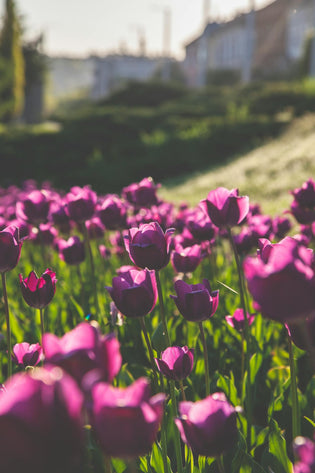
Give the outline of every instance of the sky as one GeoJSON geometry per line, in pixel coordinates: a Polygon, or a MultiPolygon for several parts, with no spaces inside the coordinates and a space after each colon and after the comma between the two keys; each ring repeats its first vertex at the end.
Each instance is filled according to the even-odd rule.
{"type": "MultiPolygon", "coordinates": [[[[145,52],[150,55],[162,55],[166,48],[170,50],[170,54],[178,59],[182,59],[184,54],[184,45],[200,33],[204,24],[203,15],[207,1],[209,7],[208,11],[213,19],[229,19],[238,12],[243,12],[249,9],[250,0],[15,0],[18,13],[22,16],[26,38],[33,38],[40,33],[44,33],[44,52],[51,55],[61,55],[85,57],[91,54],[104,55],[115,52],[124,52],[135,54],[139,52],[140,38],[145,38],[145,52]],[[166,27],[165,17],[168,18],[170,26],[166,27]],[[167,30],[169,34],[169,40],[165,39],[167,30]],[[169,14],[164,15],[168,8],[169,14]]],[[[256,8],[266,5],[273,0],[255,0],[256,8]]],[[[0,0],[0,16],[3,18],[5,0],[0,0]]]]}

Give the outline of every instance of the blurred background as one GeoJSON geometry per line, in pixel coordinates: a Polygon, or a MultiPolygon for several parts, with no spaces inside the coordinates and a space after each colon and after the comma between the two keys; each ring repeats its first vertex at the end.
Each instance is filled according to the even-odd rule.
{"type": "Polygon", "coordinates": [[[99,190],[118,192],[121,187],[151,174],[155,180],[180,179],[188,173],[201,171],[226,162],[236,155],[251,149],[278,135],[296,117],[315,110],[315,39],[315,0],[117,0],[113,2],[106,0],[56,0],[52,3],[47,0],[0,0],[0,158],[6,165],[0,183],[6,185],[28,178],[39,180],[50,179],[54,185],[64,187],[89,183],[99,190]]]}

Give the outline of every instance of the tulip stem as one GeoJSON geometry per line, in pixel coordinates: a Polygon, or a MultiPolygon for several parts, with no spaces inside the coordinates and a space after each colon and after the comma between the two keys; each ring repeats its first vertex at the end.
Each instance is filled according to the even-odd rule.
{"type": "Polygon", "coordinates": [[[179,384],[182,397],[182,400],[185,401],[186,401],[186,398],[184,388],[183,381],[181,380],[180,379],[179,384]]]}
{"type": "Polygon", "coordinates": [[[94,300],[95,308],[97,312],[98,316],[99,316],[100,311],[98,299],[96,280],[95,271],[94,261],[93,254],[89,237],[87,229],[85,223],[83,225],[85,243],[88,251],[90,265],[92,284],[93,284],[94,300]]]}
{"type": "Polygon", "coordinates": [[[105,473],[112,473],[111,462],[111,461],[110,457],[109,457],[105,455],[104,457],[105,469],[105,473]]]}
{"type": "Polygon", "coordinates": [[[292,415],[292,435],[294,439],[300,435],[300,423],[299,408],[298,397],[296,377],[295,360],[294,360],[292,340],[288,334],[288,345],[289,357],[290,367],[291,389],[292,415]]]}
{"type": "MultiPolygon", "coordinates": [[[[177,473],[183,473],[183,467],[182,456],[181,447],[180,434],[177,428],[175,430],[175,449],[177,468],[177,473]]],[[[177,405],[175,393],[175,381],[173,380],[169,380],[170,390],[172,403],[173,419],[175,419],[178,415],[177,409],[177,405]]]]}
{"type": "Polygon", "coordinates": [[[44,313],[43,308],[41,308],[39,309],[40,315],[41,332],[41,345],[43,341],[44,331],[45,333],[44,326],[44,313]]]}
{"type": "Polygon", "coordinates": [[[8,359],[8,377],[11,377],[12,373],[12,362],[11,355],[12,347],[11,336],[10,319],[10,315],[9,311],[8,300],[6,284],[6,273],[4,272],[2,273],[1,274],[2,278],[3,294],[5,309],[6,322],[7,334],[8,359]]]}
{"type": "Polygon", "coordinates": [[[241,304],[243,311],[245,323],[245,327],[244,331],[246,343],[246,356],[245,358],[247,374],[246,390],[247,412],[247,445],[248,451],[250,451],[251,445],[251,438],[252,416],[251,393],[251,388],[250,384],[251,380],[250,371],[250,335],[249,324],[247,315],[247,311],[245,299],[245,284],[243,276],[242,269],[240,262],[238,253],[232,233],[230,227],[227,227],[227,230],[231,247],[234,254],[234,256],[238,274],[241,304]]]}
{"type": "Polygon", "coordinates": [[[204,359],[205,371],[205,378],[206,392],[206,396],[210,396],[210,385],[209,368],[208,353],[205,336],[204,330],[202,322],[199,322],[199,326],[200,332],[203,348],[204,359]]]}
{"type": "Polygon", "coordinates": [[[223,462],[222,455],[221,456],[217,456],[216,459],[216,460],[218,467],[220,473],[225,473],[224,463],[223,462]]]}
{"type": "Polygon", "coordinates": [[[166,346],[171,346],[170,339],[167,327],[167,324],[165,316],[165,310],[163,296],[161,283],[159,273],[160,272],[156,270],[155,272],[157,285],[160,313],[162,321],[164,331],[164,335],[166,339],[166,346]]]}
{"type": "Polygon", "coordinates": [[[145,321],[144,317],[140,317],[140,322],[142,330],[146,343],[149,353],[150,360],[154,378],[154,391],[158,393],[158,384],[157,369],[151,344],[149,336],[146,328],[145,321]]]}

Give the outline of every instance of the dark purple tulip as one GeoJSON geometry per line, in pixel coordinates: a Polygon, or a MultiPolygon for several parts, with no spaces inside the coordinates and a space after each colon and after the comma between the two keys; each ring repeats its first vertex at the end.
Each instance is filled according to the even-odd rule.
{"type": "Polygon", "coordinates": [[[81,418],[81,411],[83,403],[83,397],[74,380],[59,368],[55,367],[49,370],[42,368],[36,368],[32,372],[14,375],[8,382],[5,390],[1,393],[0,420],[1,444],[0,442],[1,471],[13,473],[29,472],[36,473],[83,473],[84,455],[84,445],[83,424],[81,418]]]}
{"type": "Polygon", "coordinates": [[[97,196],[95,192],[91,190],[89,186],[85,186],[82,188],[75,186],[70,189],[70,192],[66,195],[65,200],[67,204],[66,207],[66,211],[70,219],[78,223],[81,223],[92,218],[96,208],[97,196]]]}
{"type": "Polygon", "coordinates": [[[234,242],[238,252],[240,255],[248,254],[253,247],[257,246],[257,239],[252,233],[249,227],[244,227],[241,232],[236,235],[233,236],[234,242]]]}
{"type": "Polygon", "coordinates": [[[158,203],[158,199],[156,193],[157,189],[161,186],[159,184],[155,185],[151,177],[147,177],[138,183],[134,183],[122,189],[122,196],[131,203],[139,207],[150,207],[158,203]]]}
{"type": "Polygon", "coordinates": [[[315,207],[315,181],[311,178],[310,178],[300,187],[302,188],[297,188],[293,191],[290,193],[293,195],[295,200],[300,206],[305,207],[312,208],[310,207],[315,207]]]}
{"type": "Polygon", "coordinates": [[[46,222],[48,216],[50,204],[46,191],[34,190],[29,193],[21,200],[16,203],[16,217],[25,221],[30,224],[37,225],[46,222]]]}
{"type": "Polygon", "coordinates": [[[111,254],[111,250],[107,247],[106,246],[101,244],[98,248],[100,254],[103,259],[107,259],[110,258],[111,254]]]}
{"type": "Polygon", "coordinates": [[[56,273],[49,269],[46,269],[42,275],[38,278],[35,271],[31,271],[28,277],[24,279],[22,275],[19,275],[20,281],[20,285],[23,297],[26,303],[30,306],[39,309],[46,307],[51,301],[55,293],[57,280],[56,277],[56,273]]]}
{"type": "Polygon", "coordinates": [[[99,207],[97,212],[100,219],[107,229],[112,230],[118,230],[126,228],[126,219],[127,217],[126,206],[117,195],[113,194],[105,197],[105,198],[99,207]]]}
{"type": "Polygon", "coordinates": [[[308,351],[315,349],[315,317],[307,318],[298,322],[286,324],[287,329],[290,337],[293,343],[298,347],[303,350],[308,351]]]}
{"type": "Polygon", "coordinates": [[[39,224],[39,228],[33,227],[29,235],[29,239],[36,244],[42,244],[47,246],[51,246],[54,242],[58,235],[58,232],[56,228],[49,223],[47,224],[39,224]]]}
{"type": "Polygon", "coordinates": [[[298,437],[294,439],[293,448],[295,456],[298,460],[298,462],[294,464],[294,473],[315,473],[315,443],[308,438],[304,437],[298,437]]]}
{"type": "Polygon", "coordinates": [[[34,344],[30,344],[26,342],[18,343],[13,346],[12,361],[18,365],[18,366],[26,368],[28,366],[36,366],[40,361],[41,356],[42,352],[42,348],[39,343],[34,344]]]}
{"type": "Polygon", "coordinates": [[[238,189],[229,190],[219,186],[216,190],[210,191],[206,199],[201,201],[200,205],[209,217],[213,224],[219,227],[234,226],[242,222],[247,215],[249,210],[249,198],[246,196],[238,196],[238,189]]]}
{"type": "Polygon", "coordinates": [[[168,379],[177,381],[185,379],[191,372],[193,367],[194,355],[194,350],[190,349],[186,346],[183,347],[177,346],[166,348],[161,354],[161,359],[155,358],[156,363],[160,372],[168,379]]]}
{"type": "Polygon", "coordinates": [[[82,322],[69,332],[60,338],[50,333],[45,333],[43,337],[43,348],[45,355],[45,363],[58,365],[71,375],[79,384],[83,383],[85,375],[93,370],[96,373],[94,379],[111,382],[120,369],[122,360],[120,352],[119,342],[113,334],[102,336],[97,328],[86,322],[82,322]]]}
{"type": "Polygon", "coordinates": [[[236,443],[238,434],[236,419],[236,415],[237,409],[230,404],[223,393],[215,393],[202,400],[195,402],[180,402],[179,407],[180,417],[174,420],[180,432],[182,440],[190,447],[195,455],[210,457],[216,457],[222,454],[236,443]]]}
{"type": "Polygon", "coordinates": [[[7,226],[4,230],[0,231],[0,273],[4,273],[11,270],[17,266],[20,256],[22,244],[22,241],[19,236],[19,231],[17,227],[13,226],[7,226]]]}
{"type": "Polygon", "coordinates": [[[298,201],[293,201],[290,207],[290,213],[294,216],[298,223],[307,225],[308,224],[312,224],[315,220],[315,207],[310,208],[308,207],[304,207],[297,202],[298,201]]]}
{"type": "Polygon", "coordinates": [[[313,267],[313,252],[302,245],[294,238],[287,237],[280,242],[272,245],[267,243],[268,252],[263,251],[263,257],[247,257],[244,262],[244,270],[248,285],[249,290],[252,295],[255,302],[260,308],[262,315],[277,321],[283,322],[291,322],[298,319],[312,316],[315,310],[315,277],[313,267]]]}
{"type": "Polygon", "coordinates": [[[195,270],[202,260],[201,249],[200,245],[193,245],[192,247],[188,247],[184,248],[178,244],[177,244],[174,251],[172,251],[171,256],[171,261],[172,265],[176,272],[181,273],[190,273],[195,270]]]}
{"type": "Polygon", "coordinates": [[[86,226],[88,233],[89,239],[93,240],[96,239],[104,238],[105,228],[99,217],[94,217],[91,219],[86,221],[86,226]]]}
{"type": "Polygon", "coordinates": [[[91,424],[103,452],[108,456],[124,458],[132,458],[144,455],[150,451],[155,440],[162,420],[165,395],[161,393],[150,398],[150,389],[148,381],[144,378],[140,378],[127,388],[115,388],[108,384],[104,383],[100,383],[94,386],[92,393],[93,404],[92,407],[91,424]]]}
{"type": "Polygon", "coordinates": [[[187,227],[190,232],[198,241],[211,240],[216,236],[217,232],[217,228],[211,221],[208,215],[206,215],[203,209],[199,207],[195,211],[188,216],[186,222],[187,227]]]}
{"type": "Polygon", "coordinates": [[[134,264],[141,268],[145,268],[159,270],[168,264],[170,257],[170,240],[171,236],[174,232],[174,229],[169,229],[164,233],[158,222],[152,222],[147,224],[142,224],[138,227],[129,229],[124,238],[126,250],[128,251],[130,257],[134,264]]]}
{"type": "Polygon", "coordinates": [[[291,229],[292,225],[289,219],[285,217],[278,216],[273,219],[272,226],[272,231],[276,238],[281,239],[283,239],[286,235],[291,229]]]}
{"type": "MultiPolygon", "coordinates": [[[[243,309],[239,308],[234,311],[234,312],[232,316],[229,315],[225,317],[226,320],[228,324],[229,325],[235,329],[239,331],[243,331],[245,327],[245,320],[244,313],[243,309]]],[[[254,320],[255,314],[251,314],[247,313],[248,326],[252,324],[254,320]]]]}
{"type": "Polygon", "coordinates": [[[155,306],[157,299],[157,286],[154,271],[132,269],[128,269],[112,279],[112,287],[108,287],[106,288],[118,309],[122,314],[128,317],[142,317],[152,311],[155,306]]]}
{"type": "Polygon", "coordinates": [[[269,238],[272,230],[272,220],[270,216],[266,215],[256,215],[251,217],[248,221],[248,225],[250,230],[253,237],[256,238],[256,242],[259,238],[269,238]]]}
{"type": "Polygon", "coordinates": [[[85,250],[84,243],[80,240],[78,236],[72,236],[67,240],[59,239],[57,243],[57,247],[59,252],[59,257],[66,263],[70,265],[77,265],[84,261],[85,257],[85,250]]]}
{"type": "Polygon", "coordinates": [[[189,284],[182,280],[177,280],[174,285],[177,296],[172,295],[169,297],[173,298],[180,313],[186,320],[194,322],[201,322],[213,316],[217,309],[219,300],[219,291],[211,291],[210,285],[208,280],[204,278],[203,283],[195,284],[189,284]]]}

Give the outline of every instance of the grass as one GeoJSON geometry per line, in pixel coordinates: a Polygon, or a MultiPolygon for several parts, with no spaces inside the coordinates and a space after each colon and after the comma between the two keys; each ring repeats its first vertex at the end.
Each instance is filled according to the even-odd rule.
{"type": "Polygon", "coordinates": [[[196,205],[201,199],[205,198],[209,191],[219,186],[230,188],[239,188],[240,195],[249,195],[251,203],[260,202],[263,212],[278,215],[288,208],[292,199],[289,191],[299,186],[309,178],[315,176],[315,114],[308,114],[294,120],[278,139],[272,140],[261,146],[243,155],[235,157],[227,164],[217,166],[207,171],[183,178],[174,179],[162,183],[160,194],[162,198],[177,203],[185,201],[192,205],[196,205]]]}

